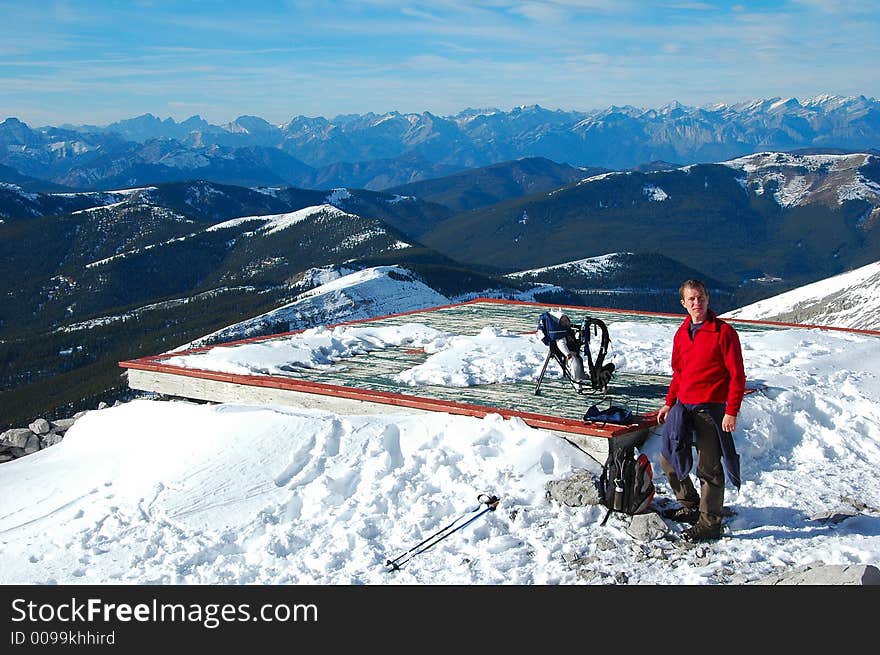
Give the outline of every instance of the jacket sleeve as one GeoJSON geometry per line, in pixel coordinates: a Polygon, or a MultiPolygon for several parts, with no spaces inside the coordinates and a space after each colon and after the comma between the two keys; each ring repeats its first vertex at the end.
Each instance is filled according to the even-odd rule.
{"type": "Polygon", "coordinates": [[[740,341],[737,333],[729,324],[725,332],[725,337],[723,341],[723,354],[725,365],[730,377],[725,412],[733,416],[738,415],[744,394],[746,379],[740,341]]]}
{"type": "Polygon", "coordinates": [[[672,373],[672,378],[665,400],[665,404],[671,407],[675,404],[677,397],[677,392],[679,385],[681,369],[680,360],[680,351],[678,347],[678,332],[676,332],[673,341],[673,345],[671,361],[672,373]]]}

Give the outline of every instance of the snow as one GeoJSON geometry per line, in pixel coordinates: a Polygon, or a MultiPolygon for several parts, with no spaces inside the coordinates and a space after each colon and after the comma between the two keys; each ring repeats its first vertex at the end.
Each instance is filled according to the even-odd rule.
{"type": "Polygon", "coordinates": [[[102,266],[112,261],[126,258],[161,246],[183,241],[198,234],[198,232],[194,232],[183,236],[167,239],[163,241],[145,246],[144,247],[118,253],[106,258],[94,261],[86,264],[84,268],[93,268],[102,266]]]}
{"type": "Polygon", "coordinates": [[[46,194],[50,196],[61,197],[78,197],[109,198],[102,201],[108,203],[117,201],[113,197],[119,195],[134,195],[138,193],[157,189],[159,187],[151,186],[137,187],[97,192],[58,192],[46,194]]]}
{"type": "Polygon", "coordinates": [[[344,188],[337,188],[332,190],[330,194],[326,197],[325,202],[326,204],[333,205],[341,202],[352,197],[348,189],[344,188]]]}
{"type": "MultiPolygon", "coordinates": [[[[495,414],[483,418],[410,412],[392,406],[382,415],[341,415],[309,409],[142,399],[90,412],[76,422],[60,444],[2,465],[5,494],[0,495],[0,584],[219,584],[424,585],[721,584],[751,581],[807,563],[880,565],[880,339],[871,335],[799,327],[768,331],[740,331],[749,384],[765,389],[745,397],[735,437],[742,460],[742,490],[727,489],[726,505],[736,513],[726,521],[724,539],[696,548],[682,548],[674,538],[640,543],[626,533],[628,518],[616,514],[602,527],[603,507],[568,507],[546,498],[545,485],[584,468],[598,475],[599,465],[564,439],[495,414]],[[396,573],[384,565],[477,504],[481,492],[499,495],[499,507],[415,558],[396,573]],[[833,521],[820,519],[826,512],[841,512],[833,521]]],[[[326,368],[344,353],[411,342],[430,352],[426,363],[407,372],[413,383],[472,384],[531,377],[541,352],[534,335],[514,335],[489,324],[477,337],[439,333],[415,322],[394,327],[347,326],[315,329],[283,341],[212,349],[205,355],[248,369],[284,371],[285,362],[326,368]]],[[[673,325],[623,320],[612,326],[613,359],[620,370],[668,374],[673,325]]],[[[653,435],[642,450],[655,462],[656,503],[670,502],[671,493],[658,465],[659,437],[653,435]]]]}
{"type": "Polygon", "coordinates": [[[652,185],[648,185],[643,188],[644,195],[648,197],[652,201],[661,202],[669,198],[668,194],[664,190],[659,187],[652,185]]]}
{"type": "Polygon", "coordinates": [[[769,111],[773,111],[780,108],[784,108],[788,105],[792,103],[792,102],[796,104],[797,100],[793,98],[785,98],[772,103],[769,108],[769,111]]]}
{"type": "Polygon", "coordinates": [[[71,212],[72,216],[83,214],[98,213],[107,210],[111,210],[119,207],[124,205],[126,201],[121,201],[113,203],[102,205],[97,206],[71,212]]]}
{"type": "Polygon", "coordinates": [[[172,168],[187,169],[194,169],[206,167],[211,164],[211,160],[203,154],[196,152],[190,152],[182,150],[166,154],[159,159],[158,163],[172,168]]]}
{"type": "Polygon", "coordinates": [[[880,330],[880,275],[880,262],[875,262],[854,270],[801,287],[729,312],[723,316],[736,318],[813,324],[848,328],[880,330]]]}
{"type": "Polygon", "coordinates": [[[416,200],[416,196],[403,195],[395,194],[392,198],[385,200],[389,204],[397,204],[401,202],[411,202],[416,200]]]}
{"type": "MultiPolygon", "coordinates": [[[[349,269],[311,269],[304,274],[304,285],[321,284],[300,294],[291,302],[258,316],[226,327],[174,349],[184,350],[220,341],[238,340],[265,333],[267,327],[287,323],[290,331],[306,328],[319,324],[330,324],[413,311],[470,300],[479,297],[506,297],[527,302],[537,302],[542,294],[561,291],[561,287],[545,284],[537,284],[529,290],[512,292],[508,289],[486,289],[450,297],[444,296],[422,282],[414,272],[399,266],[378,266],[354,272],[349,269]]],[[[396,242],[390,248],[401,247],[402,242],[396,242]]]]}
{"type": "Polygon", "coordinates": [[[225,341],[244,338],[262,333],[265,326],[287,322],[291,331],[319,323],[336,323],[416,310],[448,304],[450,299],[438,293],[420,281],[408,270],[395,266],[371,267],[354,273],[344,269],[347,274],[341,276],[332,271],[321,272],[317,269],[311,270],[312,281],[325,283],[298,295],[294,301],[251,319],[229,326],[175,349],[182,350],[202,345],[217,339],[225,341]]]}
{"type": "Polygon", "coordinates": [[[331,329],[320,327],[307,330],[289,337],[230,346],[219,346],[199,353],[175,356],[165,360],[168,365],[238,374],[295,375],[297,369],[330,369],[335,361],[390,346],[410,345],[414,347],[421,347],[436,339],[441,334],[435,329],[415,324],[392,327],[338,327],[331,329]]]}
{"type": "Polygon", "coordinates": [[[867,154],[823,155],[797,155],[786,153],[762,152],[726,161],[721,164],[746,172],[746,178],[739,183],[747,189],[752,188],[757,195],[762,195],[769,184],[775,185],[774,199],[783,207],[792,207],[810,202],[823,193],[833,189],[838,205],[850,200],[863,200],[875,205],[880,201],[880,185],[864,177],[859,169],[872,163],[874,156],[867,154]]]}
{"type": "MultiPolygon", "coordinates": [[[[251,236],[258,233],[264,236],[268,236],[284,230],[298,223],[308,220],[319,220],[323,218],[350,218],[355,216],[328,204],[303,208],[293,212],[270,215],[257,215],[234,218],[210,226],[201,231],[193,232],[183,236],[173,238],[129,251],[120,252],[109,257],[86,264],[86,268],[94,268],[118,259],[122,259],[160,246],[189,239],[203,232],[210,232],[239,226],[244,224],[253,223],[258,226],[252,231],[244,233],[244,236],[251,236]]],[[[381,232],[375,231],[353,236],[348,238],[348,243],[357,243],[381,232]]],[[[83,211],[93,211],[106,209],[108,207],[99,207],[83,211]]],[[[398,241],[392,248],[406,247],[407,243],[401,246],[398,241]]]]}
{"type": "Polygon", "coordinates": [[[262,223],[258,230],[268,235],[283,230],[303,221],[323,216],[338,217],[346,217],[350,215],[329,204],[324,204],[305,208],[295,211],[281,214],[269,215],[257,215],[235,218],[215,224],[205,229],[205,231],[214,231],[228,228],[251,222],[257,222],[262,223]]]}
{"type": "Polygon", "coordinates": [[[859,173],[855,175],[853,181],[840,186],[838,190],[838,200],[839,204],[849,200],[860,200],[871,201],[880,198],[880,184],[871,180],[869,180],[859,173]]]}
{"type": "MultiPolygon", "coordinates": [[[[603,180],[610,177],[620,175],[628,175],[632,172],[628,171],[612,171],[603,173],[590,176],[579,181],[577,185],[587,184],[603,180]]],[[[548,195],[553,195],[556,191],[548,193],[548,195]]]]}
{"type": "Polygon", "coordinates": [[[23,198],[32,201],[36,201],[40,198],[40,194],[31,192],[26,192],[17,184],[6,182],[0,182],[0,188],[9,190],[16,193],[23,198]]]}
{"type": "Polygon", "coordinates": [[[778,204],[784,207],[791,207],[803,203],[808,196],[809,192],[809,181],[804,176],[794,176],[788,179],[782,177],[778,180],[780,184],[779,190],[774,193],[774,198],[778,204]]]}
{"type": "Polygon", "coordinates": [[[554,271],[569,271],[573,274],[578,273],[595,277],[612,272],[621,267],[621,259],[633,253],[609,253],[602,255],[549,266],[526,270],[508,274],[507,277],[516,279],[554,271]]]}
{"type": "Polygon", "coordinates": [[[279,187],[251,187],[251,189],[261,194],[273,197],[277,197],[279,192],[283,188],[279,187]]]}

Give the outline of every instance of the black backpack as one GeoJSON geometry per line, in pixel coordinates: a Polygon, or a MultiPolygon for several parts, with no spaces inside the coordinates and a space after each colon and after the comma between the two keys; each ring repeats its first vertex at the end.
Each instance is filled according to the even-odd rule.
{"type": "Polygon", "coordinates": [[[652,466],[646,455],[642,453],[635,457],[636,444],[629,435],[609,438],[609,452],[599,480],[600,501],[608,510],[601,524],[605,525],[612,512],[616,511],[631,515],[640,514],[648,511],[655,493],[652,466]]]}

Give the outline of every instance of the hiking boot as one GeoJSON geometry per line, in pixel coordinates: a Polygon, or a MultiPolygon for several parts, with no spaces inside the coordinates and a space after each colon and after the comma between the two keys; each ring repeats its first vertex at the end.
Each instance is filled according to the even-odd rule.
{"type": "Polygon", "coordinates": [[[688,542],[693,543],[717,540],[721,538],[721,525],[710,526],[704,523],[698,522],[692,527],[687,529],[682,532],[682,538],[688,542]]]}
{"type": "Polygon", "coordinates": [[[700,509],[683,506],[681,506],[676,508],[664,510],[661,514],[662,518],[667,518],[680,523],[688,523],[692,525],[696,524],[700,516],[700,509]]]}

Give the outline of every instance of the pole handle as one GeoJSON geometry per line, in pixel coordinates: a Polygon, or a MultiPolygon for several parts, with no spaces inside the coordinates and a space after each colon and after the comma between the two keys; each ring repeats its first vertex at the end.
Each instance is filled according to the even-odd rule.
{"type": "Polygon", "coordinates": [[[495,510],[501,499],[497,496],[484,493],[480,493],[478,497],[478,502],[481,504],[485,504],[491,511],[495,510]]]}

